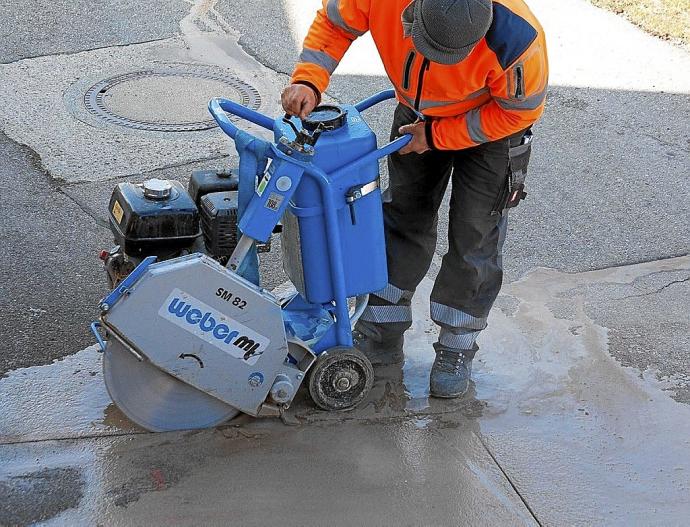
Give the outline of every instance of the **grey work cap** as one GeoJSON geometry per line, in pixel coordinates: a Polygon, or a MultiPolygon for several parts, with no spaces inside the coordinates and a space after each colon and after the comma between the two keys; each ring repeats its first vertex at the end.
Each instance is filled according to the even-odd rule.
{"type": "Polygon", "coordinates": [[[443,64],[455,64],[466,58],[474,47],[486,34],[491,24],[493,15],[491,0],[415,0],[412,30],[412,37],[415,48],[425,57],[433,62],[443,64]]]}

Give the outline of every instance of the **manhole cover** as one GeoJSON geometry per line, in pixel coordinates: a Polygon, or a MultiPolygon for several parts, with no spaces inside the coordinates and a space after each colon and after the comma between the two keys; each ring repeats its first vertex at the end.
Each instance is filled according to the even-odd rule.
{"type": "Polygon", "coordinates": [[[172,132],[184,132],[204,130],[216,126],[207,109],[208,101],[214,97],[224,97],[256,110],[260,105],[261,99],[255,88],[225,73],[204,70],[160,69],[133,72],[119,75],[103,80],[90,87],[84,96],[84,104],[91,113],[110,123],[141,130],[172,132]]]}

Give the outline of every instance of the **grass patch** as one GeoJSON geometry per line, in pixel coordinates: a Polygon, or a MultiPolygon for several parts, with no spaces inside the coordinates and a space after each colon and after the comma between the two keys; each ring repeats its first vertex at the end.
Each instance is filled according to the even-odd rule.
{"type": "Polygon", "coordinates": [[[690,0],[590,0],[595,5],[607,9],[616,13],[624,15],[627,19],[649,32],[664,39],[680,41],[686,45],[690,45],[690,0]]]}

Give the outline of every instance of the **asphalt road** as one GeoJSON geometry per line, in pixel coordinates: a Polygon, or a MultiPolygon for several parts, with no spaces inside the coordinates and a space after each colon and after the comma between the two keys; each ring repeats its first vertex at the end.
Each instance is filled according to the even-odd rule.
{"type": "Polygon", "coordinates": [[[96,221],[56,187],[29,149],[16,144],[0,132],[0,222],[0,325],[3,336],[0,342],[0,376],[11,369],[49,362],[90,344],[94,340],[88,329],[88,323],[95,315],[94,307],[107,290],[105,278],[98,257],[98,250],[111,244],[109,230],[96,221]]]}
{"type": "Polygon", "coordinates": [[[102,47],[117,46],[168,38],[179,33],[179,20],[187,14],[189,8],[187,3],[181,0],[153,0],[145,2],[126,1],[110,2],[103,0],[90,1],[78,0],[17,0],[3,4],[3,15],[0,21],[0,64],[37,56],[78,52],[102,47]]]}

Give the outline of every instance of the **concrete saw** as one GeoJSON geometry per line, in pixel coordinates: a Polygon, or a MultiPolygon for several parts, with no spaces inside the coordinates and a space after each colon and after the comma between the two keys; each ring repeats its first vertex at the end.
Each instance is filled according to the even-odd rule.
{"type": "Polygon", "coordinates": [[[278,416],[289,407],[301,385],[306,384],[316,406],[327,411],[348,411],[365,401],[373,383],[374,371],[365,354],[353,346],[352,325],[366,310],[367,295],[387,288],[388,279],[378,161],[401,148],[412,139],[408,134],[378,148],[375,134],[359,113],[396,95],[389,89],[352,106],[319,105],[305,120],[287,115],[273,119],[227,99],[211,99],[208,109],[223,132],[234,141],[240,160],[238,170],[193,171],[187,190],[179,181],[152,179],[140,183],[120,182],[113,191],[109,205],[109,223],[117,245],[100,253],[112,290],[100,303],[100,318],[90,326],[104,353],[104,378],[111,399],[131,420],[149,431],[163,431],[211,427],[243,413],[253,416],[278,416]],[[258,254],[271,248],[271,236],[280,231],[282,264],[295,291],[284,295],[261,288],[258,254]],[[274,132],[272,142],[237,128],[228,113],[274,132]],[[356,299],[354,313],[350,313],[350,300],[356,299]]]}

